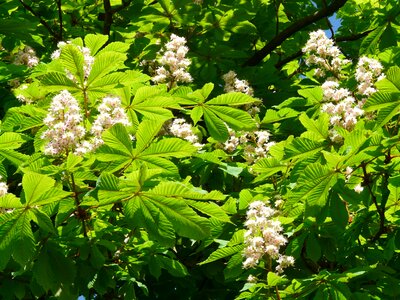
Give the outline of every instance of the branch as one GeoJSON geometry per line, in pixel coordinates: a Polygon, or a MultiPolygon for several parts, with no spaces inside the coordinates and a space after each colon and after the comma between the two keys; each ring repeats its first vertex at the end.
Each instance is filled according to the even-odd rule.
{"type": "Polygon", "coordinates": [[[104,0],[103,4],[105,13],[104,18],[103,30],[103,34],[110,36],[108,35],[110,35],[112,20],[113,13],[112,12],[110,0],[104,0]]]}
{"type": "Polygon", "coordinates": [[[56,0],[57,8],[58,8],[59,22],[59,40],[62,41],[63,37],[63,25],[62,8],[62,0],[56,0]]]}
{"type": "Polygon", "coordinates": [[[104,3],[104,10],[105,12],[104,17],[103,34],[110,36],[111,26],[113,22],[113,15],[118,12],[129,6],[132,0],[128,0],[122,1],[122,5],[116,8],[112,9],[111,6],[110,0],[104,0],[103,5],[104,3]]]}
{"type": "Polygon", "coordinates": [[[49,32],[55,39],[59,41],[60,40],[60,36],[55,32],[54,32],[50,26],[38,13],[34,11],[32,7],[28,5],[21,0],[18,1],[23,5],[23,7],[27,10],[34,16],[39,19],[39,21],[49,32]]]}
{"type": "Polygon", "coordinates": [[[331,15],[343,6],[348,0],[333,0],[330,5],[318,11],[311,15],[305,17],[295,22],[291,25],[285,29],[266,44],[263,48],[258,51],[249,59],[245,62],[244,66],[254,66],[258,64],[268,55],[274,50],[281,45],[284,41],[295,33],[306,27],[311,24],[316,22],[326,17],[331,15]]]}
{"type": "MultiPolygon", "coordinates": [[[[342,42],[355,41],[362,38],[366,36],[374,30],[368,30],[366,31],[361,33],[355,34],[349,36],[345,36],[335,37],[334,40],[337,43],[342,42]]],[[[303,54],[302,50],[300,50],[296,52],[276,63],[275,66],[277,69],[281,69],[285,64],[293,60],[302,56],[303,54]]]]}

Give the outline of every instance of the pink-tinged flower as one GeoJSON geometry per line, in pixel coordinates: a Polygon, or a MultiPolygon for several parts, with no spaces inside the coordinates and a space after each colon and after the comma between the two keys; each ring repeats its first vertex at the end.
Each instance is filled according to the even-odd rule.
{"type": "Polygon", "coordinates": [[[160,60],[161,66],[156,69],[156,75],[152,78],[153,82],[158,83],[166,83],[171,88],[175,86],[179,82],[185,82],[187,83],[193,80],[190,74],[187,70],[191,63],[189,59],[185,58],[189,50],[186,44],[186,39],[182,37],[172,34],[169,41],[161,52],[163,55],[160,60]]]}
{"type": "Polygon", "coordinates": [[[45,147],[44,154],[53,155],[59,155],[70,151],[74,151],[77,146],[86,133],[85,128],[81,125],[80,125],[83,119],[78,102],[68,91],[64,90],[53,98],[47,115],[43,122],[49,128],[42,134],[41,138],[47,140],[48,142],[45,147]]]}
{"type": "Polygon", "coordinates": [[[277,261],[278,265],[276,271],[281,272],[285,268],[294,264],[294,258],[289,256],[284,256],[279,253],[281,247],[287,243],[287,239],[282,234],[283,229],[280,222],[273,218],[277,212],[274,208],[267,206],[263,201],[254,201],[249,206],[247,213],[247,219],[245,223],[247,230],[244,235],[245,239],[245,248],[243,254],[246,258],[243,264],[243,268],[249,268],[256,267],[260,260],[265,256],[277,261]]]}

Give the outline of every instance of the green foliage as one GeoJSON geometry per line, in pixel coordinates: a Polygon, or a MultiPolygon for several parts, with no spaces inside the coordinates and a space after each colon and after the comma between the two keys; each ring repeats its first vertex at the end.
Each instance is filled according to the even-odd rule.
{"type": "MultiPolygon", "coordinates": [[[[400,179],[399,108],[400,90],[400,12],[398,1],[327,1],[205,0],[137,1],[5,0],[0,3],[0,97],[0,299],[9,299],[136,299],[396,299],[400,297],[399,231],[400,179]],[[309,55],[302,52],[310,32],[320,29],[334,33],[335,44],[350,61],[339,71],[327,70],[363,111],[347,128],[334,120],[325,105],[329,102],[322,80],[306,62],[309,55]],[[248,211],[253,201],[261,201],[277,211],[271,218],[280,226],[287,241],[280,249],[280,255],[292,256],[296,262],[279,273],[277,260],[264,253],[252,269],[242,267],[248,253],[248,211]],[[185,38],[190,62],[176,72],[190,72],[193,82],[159,84],[155,78],[162,66],[173,72],[171,64],[182,58],[183,48],[178,56],[160,57],[173,34],[185,38]],[[54,109],[54,98],[66,89],[76,100],[82,113],[67,125],[51,124],[47,114],[54,109]],[[385,78],[373,82],[371,95],[358,92],[357,60],[364,55],[382,62],[385,78]],[[55,154],[49,151],[49,139],[44,138],[49,129],[64,130],[59,142],[67,144],[75,121],[83,132],[75,144],[55,154]],[[237,73],[230,86],[222,77],[230,71],[237,73]],[[111,109],[104,104],[104,98],[120,99],[111,109]],[[83,151],[85,141],[93,147],[83,151]]],[[[57,116],[65,123],[74,106],[60,109],[57,116]]]]}

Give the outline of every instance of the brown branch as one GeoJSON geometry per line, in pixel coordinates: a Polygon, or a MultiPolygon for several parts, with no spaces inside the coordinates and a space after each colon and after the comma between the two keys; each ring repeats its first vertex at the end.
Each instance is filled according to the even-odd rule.
{"type": "Polygon", "coordinates": [[[62,41],[63,37],[63,24],[62,7],[62,0],[56,0],[57,8],[58,8],[59,22],[59,40],[62,41]]]}
{"type": "Polygon", "coordinates": [[[110,34],[112,22],[113,13],[112,12],[110,0],[104,0],[103,4],[105,13],[104,18],[103,30],[103,34],[107,35],[109,36],[110,34]]]}
{"type": "Polygon", "coordinates": [[[342,7],[348,0],[333,0],[331,4],[324,8],[318,11],[311,15],[305,17],[295,22],[277,35],[271,40],[261,49],[258,51],[249,59],[244,63],[244,66],[254,66],[258,64],[268,55],[274,50],[281,45],[284,41],[297,32],[311,24],[316,22],[326,17],[331,15],[342,7]]]}
{"type": "MultiPolygon", "coordinates": [[[[336,43],[343,42],[355,41],[362,38],[366,36],[374,30],[369,30],[361,33],[355,34],[349,36],[345,36],[335,37],[334,40],[336,43]]],[[[277,69],[281,69],[284,65],[293,60],[302,56],[303,54],[302,50],[300,50],[296,52],[276,63],[275,66],[277,69]]]]}
{"type": "Polygon", "coordinates": [[[111,6],[110,0],[104,0],[103,4],[105,13],[104,16],[103,34],[110,36],[111,28],[111,26],[113,22],[113,15],[118,12],[129,6],[132,0],[128,0],[122,1],[122,5],[116,8],[112,9],[111,6]]]}

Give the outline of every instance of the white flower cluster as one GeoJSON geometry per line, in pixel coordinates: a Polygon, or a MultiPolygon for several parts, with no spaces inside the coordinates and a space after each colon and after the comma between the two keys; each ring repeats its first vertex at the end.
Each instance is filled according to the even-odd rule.
{"type": "Polygon", "coordinates": [[[290,256],[286,256],[279,253],[281,247],[287,243],[287,239],[282,234],[283,229],[279,221],[273,219],[277,212],[275,209],[265,205],[265,203],[261,201],[254,201],[249,206],[247,213],[247,219],[245,223],[247,230],[245,233],[245,244],[244,255],[246,259],[243,263],[243,268],[251,268],[256,266],[265,254],[274,260],[278,263],[276,270],[279,273],[283,272],[284,268],[294,265],[294,258],[290,256]]]}
{"type": "Polygon", "coordinates": [[[366,96],[369,96],[376,92],[376,89],[374,87],[374,83],[384,78],[386,76],[382,73],[383,67],[379,61],[364,56],[359,59],[356,70],[355,77],[358,83],[358,94],[366,96]]]}
{"type": "Polygon", "coordinates": [[[318,67],[315,71],[315,75],[319,77],[324,77],[327,71],[328,71],[336,75],[340,73],[342,67],[351,61],[340,57],[344,56],[337,46],[334,46],[334,42],[326,36],[324,30],[318,30],[310,33],[310,37],[302,51],[308,55],[306,62],[307,65],[315,65],[318,67]]]}
{"type": "MultiPolygon", "coordinates": [[[[82,52],[84,60],[83,70],[85,79],[87,79],[90,73],[95,59],[91,54],[90,49],[86,47],[76,46],[78,50],[82,52]]],[[[52,53],[51,57],[53,60],[59,58],[61,54],[63,48],[72,42],[68,41],[66,42],[59,42],[57,45],[58,49],[52,53]]],[[[67,70],[66,70],[68,78],[76,82],[76,80],[72,74],[67,70]]]]}
{"type": "Polygon", "coordinates": [[[255,162],[260,159],[266,157],[268,153],[271,146],[275,145],[275,142],[270,142],[270,133],[265,130],[261,131],[249,132],[236,132],[228,127],[228,129],[230,136],[228,140],[224,144],[224,149],[228,152],[232,152],[236,150],[239,145],[242,145],[244,150],[243,155],[247,163],[251,163],[255,162]]]}
{"type": "Polygon", "coordinates": [[[169,132],[173,135],[180,138],[184,139],[188,141],[200,149],[204,146],[203,144],[199,143],[199,139],[197,135],[193,133],[192,125],[188,123],[182,118],[176,118],[169,127],[169,132]]]}
{"type": "Polygon", "coordinates": [[[178,36],[172,33],[171,36],[170,41],[165,45],[165,49],[162,50],[163,55],[160,61],[161,66],[156,69],[156,76],[154,76],[152,80],[157,83],[167,83],[170,88],[174,87],[178,82],[191,82],[192,78],[189,72],[187,72],[187,69],[191,63],[189,59],[186,58],[186,55],[189,50],[186,44],[186,39],[178,36]]]}
{"type": "Polygon", "coordinates": [[[357,101],[351,94],[349,90],[344,88],[339,88],[339,83],[333,80],[327,80],[322,86],[324,99],[327,103],[323,104],[321,108],[322,111],[328,113],[330,116],[330,124],[333,126],[339,126],[351,131],[357,123],[357,118],[365,113],[362,109],[363,102],[357,101]]]}
{"type": "Polygon", "coordinates": [[[83,118],[78,102],[68,91],[64,90],[53,98],[47,117],[44,119],[44,123],[49,128],[42,134],[41,138],[49,141],[45,147],[45,154],[52,155],[58,155],[72,151],[77,155],[81,155],[93,151],[104,143],[101,137],[102,132],[115,124],[120,123],[126,126],[130,125],[127,115],[121,106],[121,100],[117,97],[104,97],[98,108],[99,113],[94,121],[88,137],[86,129],[81,125],[83,118]]]}
{"type": "Polygon", "coordinates": [[[310,38],[303,50],[308,56],[305,62],[309,65],[315,65],[319,67],[316,70],[316,75],[322,77],[326,76],[326,72],[331,73],[335,77],[329,77],[322,85],[324,103],[320,109],[330,115],[330,139],[337,143],[342,142],[343,138],[333,126],[339,126],[349,131],[353,130],[360,116],[364,115],[364,111],[362,108],[367,99],[358,99],[364,96],[368,97],[376,91],[374,83],[384,77],[382,65],[376,60],[365,57],[361,57],[357,65],[355,76],[358,83],[357,92],[353,93],[346,88],[341,88],[338,81],[341,77],[341,67],[351,61],[341,58],[342,54],[338,47],[334,46],[333,40],[327,38],[325,34],[321,29],[317,31],[310,33],[310,38]]]}
{"type": "Polygon", "coordinates": [[[108,96],[103,98],[101,103],[98,107],[98,111],[99,113],[93,123],[90,132],[94,137],[92,140],[93,147],[96,148],[104,143],[101,137],[102,133],[107,129],[118,123],[127,126],[131,125],[125,112],[121,105],[121,101],[119,97],[112,97],[108,96]]]}
{"type": "Polygon", "coordinates": [[[86,131],[84,127],[80,125],[83,120],[80,107],[78,102],[67,90],[63,90],[53,98],[49,109],[48,114],[44,120],[44,124],[49,128],[42,134],[41,138],[49,141],[45,147],[45,154],[52,155],[58,155],[62,153],[67,152],[76,147],[80,141],[85,135],[86,131]]]}
{"type": "Polygon", "coordinates": [[[247,80],[241,80],[237,78],[237,74],[233,71],[229,71],[229,72],[223,75],[222,77],[225,83],[224,90],[226,93],[233,92],[241,92],[248,95],[253,96],[254,94],[254,90],[250,86],[247,80]]]}
{"type": "MultiPolygon", "coordinates": [[[[6,182],[0,182],[0,197],[2,197],[8,193],[8,187],[6,182]]],[[[0,179],[1,181],[2,177],[0,174],[0,179]]]]}
{"type": "Polygon", "coordinates": [[[26,47],[22,50],[18,51],[14,58],[14,64],[17,65],[25,65],[30,68],[31,68],[39,64],[39,59],[36,55],[36,53],[34,49],[29,46],[24,46],[26,47]]]}

